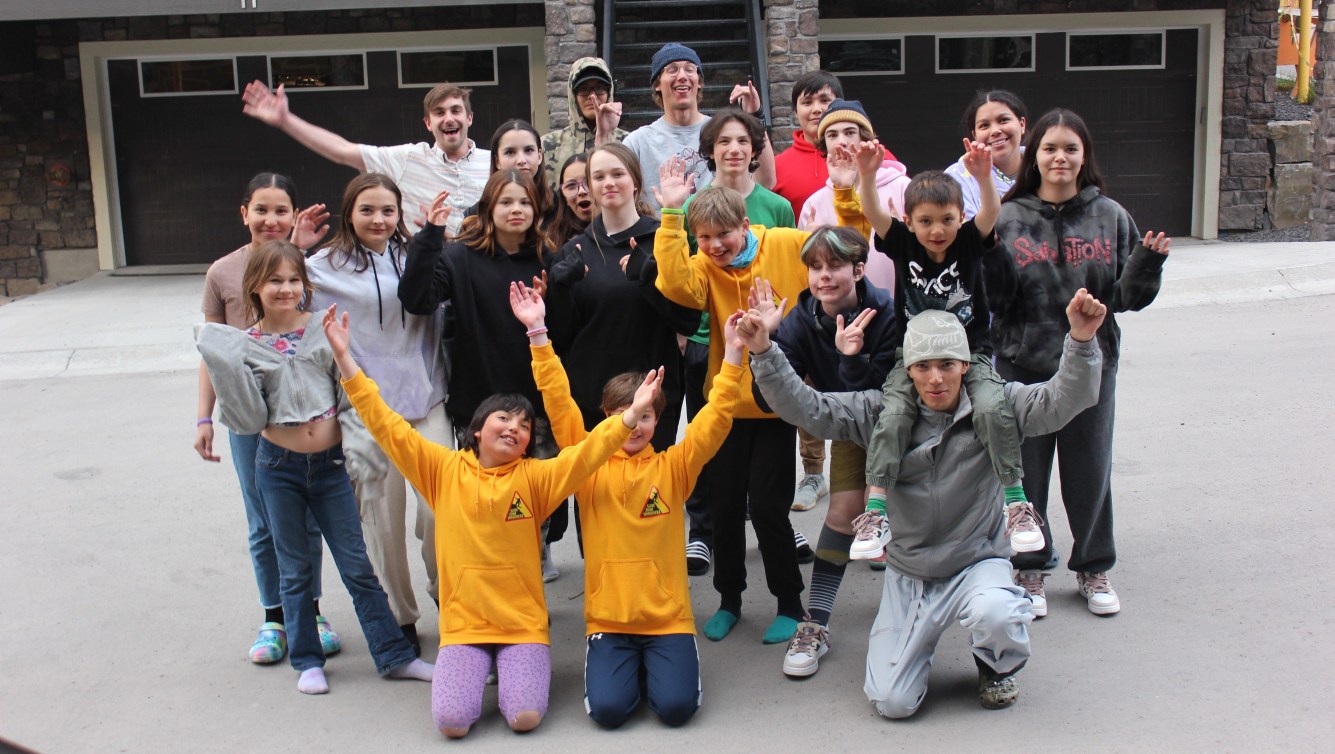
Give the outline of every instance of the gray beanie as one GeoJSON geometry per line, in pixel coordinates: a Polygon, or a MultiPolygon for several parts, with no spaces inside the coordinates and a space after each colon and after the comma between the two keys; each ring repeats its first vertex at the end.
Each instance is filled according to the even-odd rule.
{"type": "Polygon", "coordinates": [[[903,359],[906,367],[926,360],[939,359],[952,359],[970,362],[970,351],[966,332],[956,315],[942,310],[928,309],[910,318],[905,331],[903,350],[903,359]]]}

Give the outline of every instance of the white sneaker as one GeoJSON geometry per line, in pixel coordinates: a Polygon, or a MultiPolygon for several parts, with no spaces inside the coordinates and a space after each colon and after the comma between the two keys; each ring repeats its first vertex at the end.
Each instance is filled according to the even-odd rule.
{"type": "Polygon", "coordinates": [[[542,576],[544,584],[553,582],[559,578],[560,573],[551,556],[550,548],[549,544],[544,543],[541,552],[541,558],[542,576]]]}
{"type": "Polygon", "coordinates": [[[1097,615],[1110,615],[1120,612],[1120,604],[1117,594],[1112,588],[1105,572],[1083,572],[1076,574],[1081,594],[1086,598],[1089,611],[1097,615]]]}
{"type": "Polygon", "coordinates": [[[820,658],[829,651],[829,633],[827,628],[812,620],[799,623],[795,634],[789,645],[783,664],[783,674],[792,677],[808,677],[817,673],[820,658]]]}
{"type": "Polygon", "coordinates": [[[877,510],[867,510],[852,522],[855,536],[849,554],[851,560],[871,560],[883,554],[885,546],[891,539],[891,531],[885,515],[877,510]]]}
{"type": "Polygon", "coordinates": [[[1037,570],[1025,570],[1017,573],[1015,579],[1016,585],[1024,589],[1031,602],[1031,612],[1036,619],[1046,616],[1048,611],[1043,581],[1050,574],[1037,570]]]}
{"type": "Polygon", "coordinates": [[[791,510],[798,511],[806,511],[812,509],[822,500],[828,498],[829,491],[827,482],[823,474],[806,474],[797,485],[791,506],[791,510]]]}
{"type": "Polygon", "coordinates": [[[1005,529],[1013,550],[1018,553],[1041,551],[1046,543],[1041,530],[1042,520],[1028,501],[1010,503],[1005,508],[1007,521],[1005,529]]]}

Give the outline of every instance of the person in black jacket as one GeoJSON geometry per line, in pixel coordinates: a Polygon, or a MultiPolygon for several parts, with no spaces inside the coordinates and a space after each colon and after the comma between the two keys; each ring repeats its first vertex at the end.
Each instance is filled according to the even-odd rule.
{"type": "Polygon", "coordinates": [[[991,333],[996,349],[996,369],[1004,379],[1035,384],[1055,374],[1068,328],[1064,315],[1065,304],[1079,288],[1107,304],[1109,314],[1096,334],[1104,356],[1100,400],[1054,434],[1025,438],[1021,449],[1026,495],[1043,518],[1044,550],[1018,554],[1011,560],[1018,572],[1017,581],[1029,594],[1036,617],[1047,613],[1042,569],[1053,553],[1046,511],[1054,451],[1060,451],[1062,498],[1074,540],[1068,567],[1077,573],[1077,582],[1091,612],[1104,616],[1120,611],[1120,602],[1106,575],[1116,561],[1110,489],[1114,406],[1120,335],[1114,313],[1144,309],[1156,298],[1171,239],[1151,231],[1142,237],[1128,212],[1106,195],[1087,126],[1077,114],[1061,109],[1048,112],[1035,124],[1027,140],[1020,174],[1004,200],[994,229],[1005,252],[985,259],[986,287],[993,314],[991,333]]]}
{"type": "MultiPolygon", "coordinates": [[[[893,365],[903,330],[892,295],[864,277],[869,248],[867,239],[853,227],[826,226],[814,231],[801,249],[801,259],[808,269],[809,289],[801,293],[797,304],[780,322],[783,306],[775,301],[767,283],[752,296],[757,310],[765,313],[767,329],[795,372],[819,392],[842,392],[879,388],[893,365]]],[[[808,600],[807,620],[800,623],[784,657],[783,672],[790,677],[806,677],[817,673],[820,657],[828,651],[830,615],[847,565],[853,536],[852,521],[864,510],[866,450],[851,441],[833,441],[830,453],[830,498],[825,521],[817,540],[808,600]]],[[[757,384],[752,387],[758,406],[770,410],[757,384]]]]}
{"type": "MultiPolygon", "coordinates": [[[[446,408],[457,438],[483,400],[496,393],[519,393],[535,405],[533,455],[539,459],[556,455],[551,434],[531,372],[528,336],[510,313],[508,301],[509,283],[521,282],[545,289],[544,257],[551,254],[550,243],[535,222],[539,193],[530,171],[511,170],[493,172],[483,191],[478,214],[465,218],[456,241],[444,243],[445,195],[438,195],[429,211],[427,223],[411,242],[398,289],[399,300],[410,314],[431,314],[447,300],[454,310],[453,334],[446,332],[452,354],[446,408]]],[[[544,547],[544,580],[551,581],[558,575],[544,547]]],[[[565,527],[551,522],[550,529],[559,532],[565,527]]]]}

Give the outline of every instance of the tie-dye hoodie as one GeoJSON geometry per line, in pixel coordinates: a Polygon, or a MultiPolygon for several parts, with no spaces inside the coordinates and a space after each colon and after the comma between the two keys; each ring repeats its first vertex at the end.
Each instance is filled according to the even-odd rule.
{"type": "Polygon", "coordinates": [[[1098,188],[1090,185],[1064,204],[1052,205],[1029,193],[1004,202],[994,229],[1005,253],[987,255],[984,262],[987,296],[992,309],[992,337],[998,356],[1029,370],[1050,375],[1056,371],[1069,325],[1064,311],[1075,292],[1082,287],[1109,307],[1107,319],[1096,335],[1103,351],[1105,369],[1117,367],[1121,332],[1113,313],[1144,309],[1157,297],[1165,256],[1143,247],[1136,223],[1120,204],[1102,195],[1098,188]]]}

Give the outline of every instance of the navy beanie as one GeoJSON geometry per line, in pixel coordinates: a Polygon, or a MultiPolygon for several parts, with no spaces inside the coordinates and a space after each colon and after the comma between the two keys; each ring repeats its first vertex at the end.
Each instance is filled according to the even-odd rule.
{"type": "Polygon", "coordinates": [[[701,60],[695,51],[690,48],[678,43],[667,43],[653,55],[651,62],[651,82],[657,79],[664,68],[672,62],[683,61],[692,63],[698,68],[702,68],[701,60]]]}

